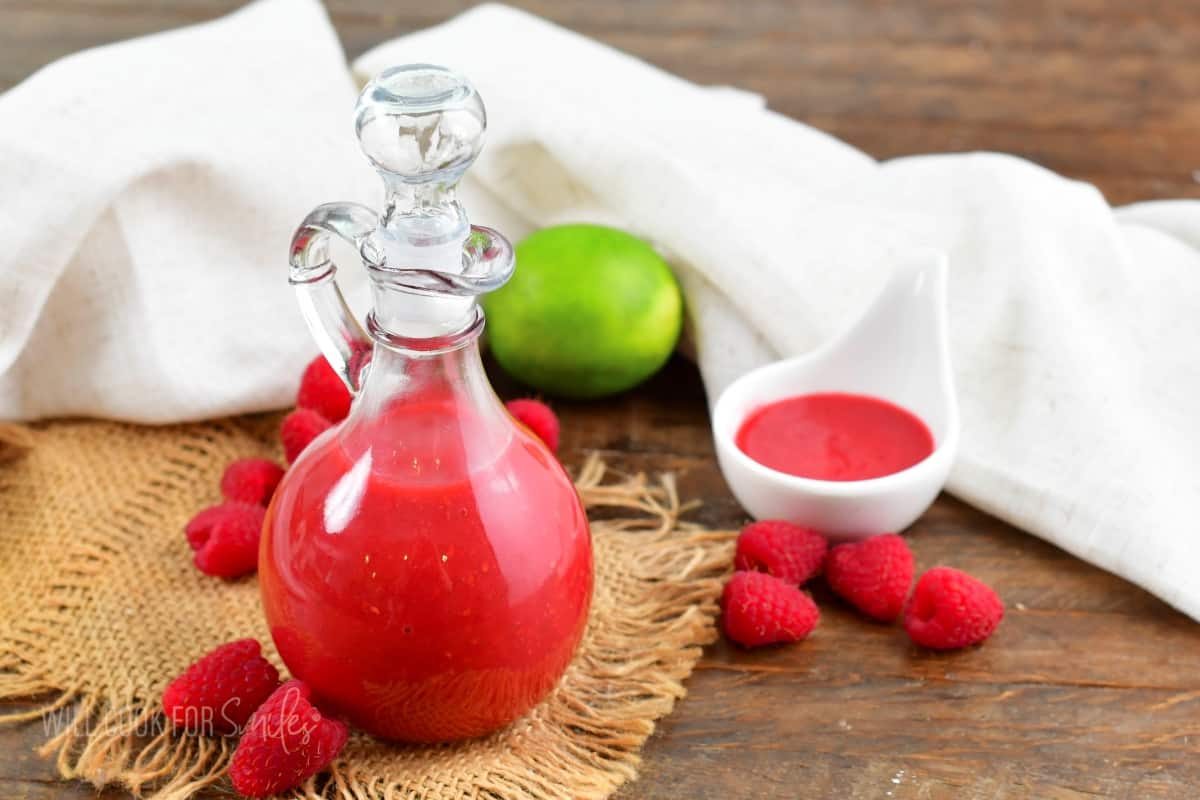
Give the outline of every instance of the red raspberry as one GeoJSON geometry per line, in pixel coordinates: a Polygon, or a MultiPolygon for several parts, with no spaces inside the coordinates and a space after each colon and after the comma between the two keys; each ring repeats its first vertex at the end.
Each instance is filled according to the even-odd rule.
{"type": "Polygon", "coordinates": [[[305,367],[297,396],[297,407],[313,410],[333,423],[340,422],[348,415],[352,399],[351,394],[341,379],[323,355],[319,355],[305,367]]]}
{"type": "Polygon", "coordinates": [[[215,524],[228,518],[231,514],[225,503],[204,509],[196,514],[185,526],[185,535],[189,545],[193,551],[200,549],[209,538],[215,524]]]}
{"type": "Polygon", "coordinates": [[[186,526],[185,531],[189,544],[194,551],[194,564],[201,572],[212,576],[230,578],[256,571],[259,541],[266,511],[262,505],[228,501],[223,504],[200,511],[186,526]]]}
{"type": "Polygon", "coordinates": [[[771,643],[799,641],[809,635],[819,622],[819,612],[811,597],[794,586],[766,573],[743,571],[734,574],[724,588],[722,600],[722,622],[725,633],[732,640],[746,647],[755,647],[771,643]]]}
{"type": "Polygon", "coordinates": [[[858,542],[839,545],[831,549],[825,562],[825,578],[832,590],[868,616],[881,621],[892,621],[901,613],[913,579],[914,563],[912,554],[905,541],[897,534],[883,534],[858,542]]]}
{"type": "Polygon", "coordinates": [[[175,727],[205,734],[231,734],[237,732],[280,683],[277,669],[262,656],[260,644],[255,639],[242,639],[221,645],[191,665],[168,685],[163,693],[162,702],[164,713],[175,727]]]}
{"type": "Polygon", "coordinates": [[[273,494],[284,474],[284,469],[274,462],[264,459],[238,459],[228,465],[221,479],[220,485],[221,493],[226,500],[268,505],[273,494]]]}
{"type": "Polygon", "coordinates": [[[828,545],[824,537],[812,530],[781,520],[764,520],[747,525],[738,536],[735,560],[735,569],[740,570],[764,571],[787,582],[798,586],[803,584],[818,573],[825,558],[828,545]]]}
{"type": "Polygon", "coordinates": [[[940,650],[957,649],[984,641],[992,634],[1004,616],[1004,605],[996,593],[985,583],[959,570],[947,567],[934,567],[920,577],[905,612],[904,627],[913,641],[928,648],[940,650]]]}
{"type": "Polygon", "coordinates": [[[332,426],[329,421],[318,413],[309,409],[298,408],[289,413],[284,419],[281,426],[281,436],[286,458],[289,464],[293,463],[310,443],[319,435],[332,426]]]}
{"type": "Polygon", "coordinates": [[[560,438],[560,426],[559,421],[554,413],[546,404],[534,399],[518,399],[507,402],[505,407],[513,417],[528,428],[545,443],[552,452],[557,452],[560,438]]]}
{"type": "Polygon", "coordinates": [[[309,701],[310,689],[300,680],[291,680],[279,687],[257,710],[247,726],[230,763],[229,772],[233,786],[240,793],[253,797],[266,797],[294,788],[332,763],[346,742],[349,733],[346,723],[324,717],[309,701]]]}

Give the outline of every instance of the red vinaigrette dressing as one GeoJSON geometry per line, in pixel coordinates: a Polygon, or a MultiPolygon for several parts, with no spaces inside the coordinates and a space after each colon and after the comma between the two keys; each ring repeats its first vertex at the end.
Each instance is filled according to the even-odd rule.
{"type": "Polygon", "coordinates": [[[466,451],[485,437],[485,425],[466,404],[434,394],[428,398],[407,398],[358,428],[317,443],[297,462],[269,508],[262,538],[259,574],[264,608],[274,642],[293,675],[306,681],[323,704],[373,735],[408,741],[437,742],[481,736],[520,716],[550,691],[567,666],[584,631],[593,584],[589,526],[569,477],[555,459],[525,429],[517,429],[492,462],[471,469],[466,451]]]}
{"type": "Polygon", "coordinates": [[[877,397],[846,393],[816,393],[786,398],[752,410],[735,435],[738,448],[755,461],[775,470],[799,477],[830,481],[853,481],[883,477],[911,467],[931,454],[935,448],[933,434],[921,419],[902,407],[877,397]]]}

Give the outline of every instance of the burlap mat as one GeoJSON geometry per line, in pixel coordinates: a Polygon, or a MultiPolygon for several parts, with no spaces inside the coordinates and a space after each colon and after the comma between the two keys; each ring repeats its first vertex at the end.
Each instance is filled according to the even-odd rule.
{"type": "MultiPolygon", "coordinates": [[[[163,686],[193,660],[222,641],[255,636],[280,668],[260,612],[255,579],[228,582],[205,577],[194,570],[181,527],[197,509],[219,500],[217,484],[224,465],[236,457],[260,455],[278,458],[275,415],[165,428],[148,428],[97,422],[63,422],[27,429],[0,425],[0,699],[39,697],[43,706],[8,720],[42,718],[50,733],[42,754],[54,757],[62,777],[123,785],[135,794],[175,800],[222,782],[234,741],[177,735],[165,726],[157,705],[163,686]]],[[[590,623],[578,656],[554,693],[525,718],[488,738],[451,746],[401,748],[355,734],[328,777],[312,781],[295,795],[308,798],[603,798],[636,775],[639,750],[660,718],[686,693],[682,682],[714,634],[716,602],[730,558],[731,536],[679,521],[680,504],[669,476],[652,485],[639,475],[605,479],[605,467],[593,458],[580,469],[576,483],[593,519],[596,583],[590,623]]]]}

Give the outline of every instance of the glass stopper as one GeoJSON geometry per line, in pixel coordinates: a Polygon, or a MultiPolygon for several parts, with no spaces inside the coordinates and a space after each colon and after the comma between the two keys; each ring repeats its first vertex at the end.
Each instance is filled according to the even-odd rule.
{"type": "Polygon", "coordinates": [[[389,184],[396,181],[411,184],[456,182],[482,149],[486,122],[486,112],[482,101],[472,85],[462,75],[443,67],[425,64],[391,67],[368,83],[361,94],[356,109],[356,130],[362,151],[389,184]]]}

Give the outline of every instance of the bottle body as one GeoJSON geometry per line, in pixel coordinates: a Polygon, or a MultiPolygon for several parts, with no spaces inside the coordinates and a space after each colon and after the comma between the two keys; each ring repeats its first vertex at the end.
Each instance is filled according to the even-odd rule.
{"type": "Polygon", "coordinates": [[[508,417],[485,380],[473,337],[466,345],[446,353],[415,357],[377,347],[365,388],[346,422],[314,443],[291,468],[276,493],[264,527],[259,570],[265,612],[276,646],[292,674],[310,685],[318,699],[362,729],[383,738],[424,742],[446,741],[483,735],[519,717],[554,687],[582,638],[592,590],[592,557],[587,519],[571,480],[543,443],[508,417]]]}

